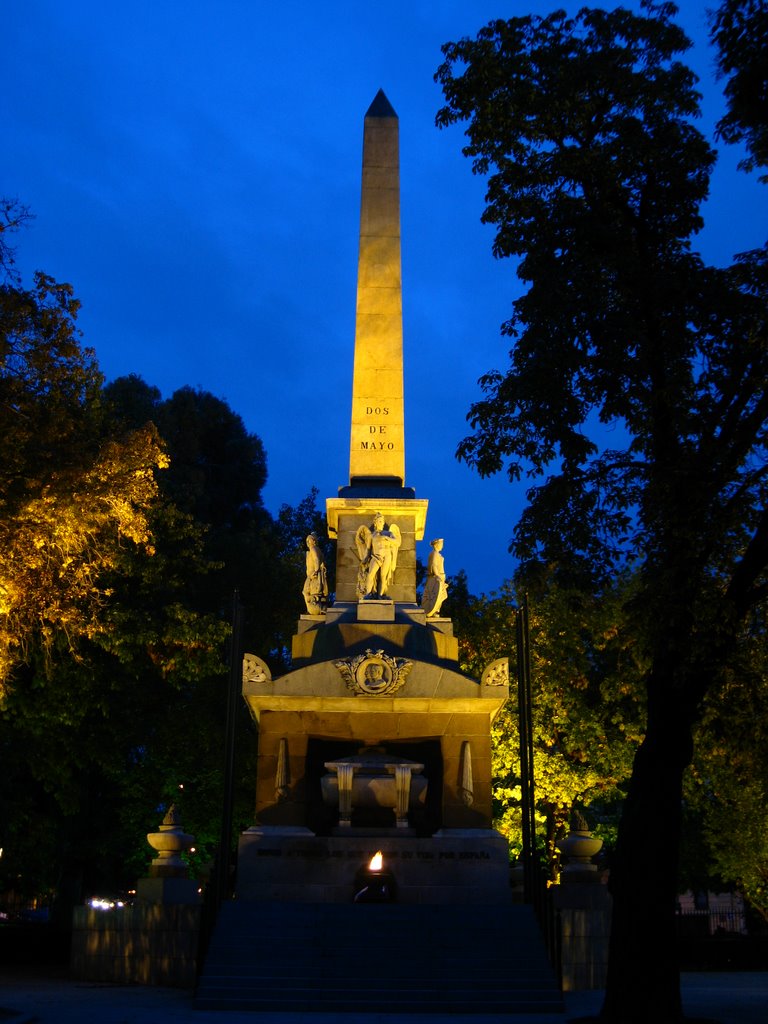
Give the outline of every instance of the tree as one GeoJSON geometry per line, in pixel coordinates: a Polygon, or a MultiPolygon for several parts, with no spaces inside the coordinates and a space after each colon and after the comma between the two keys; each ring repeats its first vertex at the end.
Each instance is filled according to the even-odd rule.
{"type": "MultiPolygon", "coordinates": [[[[516,592],[527,591],[530,601],[533,735],[536,811],[541,839],[552,879],[558,878],[559,854],[556,844],[565,835],[572,811],[591,808],[590,817],[611,838],[614,806],[629,778],[634,754],[641,740],[644,707],[637,648],[623,606],[632,581],[622,579],[598,594],[563,588],[547,575],[507,582],[498,592],[478,597],[466,593],[465,578],[454,579],[450,588],[462,670],[477,677],[490,661],[509,654],[515,632],[516,592]]],[[[513,697],[493,724],[494,825],[509,839],[512,851],[521,851],[519,739],[517,702],[513,697]]]]}
{"type": "Polygon", "coordinates": [[[160,441],[152,427],[116,434],[106,430],[100,400],[101,377],[92,352],[80,346],[76,320],[79,305],[71,287],[38,272],[31,290],[11,281],[0,286],[0,698],[10,685],[15,667],[26,659],[35,643],[48,653],[54,650],[54,635],[66,635],[73,645],[79,637],[94,636],[102,627],[101,613],[109,597],[101,576],[116,564],[124,543],[152,552],[147,513],[156,495],[155,469],[167,465],[160,441]]]}
{"type": "MultiPolygon", "coordinates": [[[[3,715],[0,729],[3,872],[20,891],[66,890],[87,863],[104,869],[116,861],[130,807],[126,782],[154,718],[178,691],[178,681],[210,669],[223,637],[216,624],[194,616],[177,599],[159,608],[138,593],[156,569],[167,590],[179,579],[179,563],[170,572],[168,552],[157,554],[157,533],[169,532],[158,509],[159,490],[155,472],[167,468],[167,457],[155,428],[144,420],[130,427],[113,419],[103,401],[102,380],[93,351],[82,347],[77,326],[78,303],[71,288],[39,272],[27,288],[13,268],[13,248],[3,239],[0,256],[5,278],[0,288],[0,693],[3,715]],[[138,599],[131,609],[127,597],[132,590],[138,599]]],[[[27,212],[16,203],[3,203],[3,233],[23,223],[27,212]]]]}
{"type": "Polygon", "coordinates": [[[4,284],[19,284],[19,276],[15,268],[15,257],[16,249],[8,235],[16,232],[32,218],[29,209],[17,200],[6,197],[0,197],[0,269],[4,284]]]}
{"type": "Polygon", "coordinates": [[[634,560],[641,585],[628,609],[641,642],[648,710],[644,738],[635,757],[611,872],[614,909],[604,1019],[612,1021],[678,1021],[682,1016],[675,944],[676,855],[680,845],[682,780],[692,754],[692,731],[702,701],[718,684],[735,649],[747,614],[766,595],[768,552],[766,476],[768,248],[743,255],[728,269],[708,268],[691,247],[716,154],[691,121],[699,112],[694,74],[677,58],[690,44],[674,21],[675,5],[647,3],[641,13],[584,9],[572,19],[562,13],[492,22],[475,39],[446,44],[437,77],[447,98],[437,124],[467,123],[467,153],[476,173],[489,174],[484,221],[497,225],[494,253],[519,258],[517,274],[528,286],[503,330],[513,343],[507,372],[493,371],[480,380],[486,396],[469,411],[474,433],[460,445],[459,455],[485,475],[506,468],[511,479],[546,477],[527,491],[529,503],[514,533],[514,549],[525,565],[548,564],[560,580],[600,586],[634,560]],[[664,836],[665,857],[654,847],[658,835],[664,836]]]}
{"type": "Polygon", "coordinates": [[[724,91],[728,104],[728,110],[718,124],[718,135],[728,143],[744,143],[749,154],[740,165],[744,170],[752,171],[756,166],[768,166],[768,32],[768,6],[764,0],[725,0],[711,16],[712,37],[718,49],[718,66],[721,76],[727,78],[724,91]]]}
{"type": "MultiPolygon", "coordinates": [[[[167,467],[167,457],[153,424],[117,422],[104,402],[101,377],[92,351],[81,348],[75,322],[78,305],[70,288],[38,273],[33,290],[25,290],[18,282],[4,286],[0,298],[0,419],[2,426],[0,484],[0,591],[3,596],[0,643],[3,666],[3,716],[0,730],[3,873],[17,891],[29,895],[52,890],[64,905],[78,899],[82,884],[115,884],[125,876],[120,861],[130,861],[148,828],[155,826],[160,787],[152,794],[146,756],[167,715],[181,722],[190,683],[221,671],[222,623],[194,612],[184,601],[184,586],[210,566],[201,556],[199,528],[162,501],[154,469],[167,467]],[[135,809],[142,795],[147,797],[139,815],[135,809]]],[[[189,735],[175,745],[183,755],[189,735]]]]}
{"type": "Polygon", "coordinates": [[[257,651],[270,660],[274,671],[287,670],[291,637],[298,612],[303,608],[304,555],[306,533],[323,528],[317,508],[315,489],[294,509],[284,504],[275,521],[263,507],[261,492],[267,477],[266,455],[260,438],[248,432],[241,418],[222,400],[205,391],[184,387],[163,401],[159,391],[134,374],[107,384],[104,395],[111,410],[126,426],[134,429],[151,420],[163,438],[171,465],[158,481],[164,500],[174,507],[176,516],[188,517],[201,531],[201,553],[217,568],[187,591],[187,600],[200,612],[229,616],[233,591],[237,589],[245,609],[244,639],[248,650],[257,651]]]}
{"type": "Polygon", "coordinates": [[[716,687],[706,696],[697,730],[696,754],[685,787],[686,805],[700,822],[698,839],[710,873],[723,884],[736,886],[756,912],[768,922],[768,650],[764,608],[750,618],[743,632],[737,654],[716,687]]]}
{"type": "MultiPolygon", "coordinates": [[[[301,580],[297,586],[279,557],[284,545],[283,531],[263,507],[261,490],[266,479],[266,456],[260,439],[247,431],[241,418],[222,400],[200,389],[181,388],[164,401],[158,390],[134,375],[109,383],[104,394],[112,414],[132,428],[150,418],[164,438],[171,465],[161,478],[155,528],[158,551],[164,556],[158,574],[130,574],[117,606],[123,619],[113,634],[123,639],[137,634],[145,638],[158,672],[176,674],[186,666],[190,673],[177,681],[178,694],[168,696],[168,712],[154,719],[141,756],[144,807],[148,809],[178,797],[177,786],[182,783],[185,824],[196,834],[200,861],[212,856],[219,837],[225,716],[225,678],[221,631],[216,664],[206,657],[205,629],[227,624],[235,588],[245,608],[244,648],[265,654],[277,671],[284,662],[287,640],[301,606],[301,580]],[[167,637],[180,640],[176,653],[151,631],[156,623],[167,623],[167,637]]],[[[238,702],[235,813],[235,827],[239,830],[252,822],[255,749],[247,707],[238,702]]],[[[144,661],[144,649],[124,648],[144,661]]]]}

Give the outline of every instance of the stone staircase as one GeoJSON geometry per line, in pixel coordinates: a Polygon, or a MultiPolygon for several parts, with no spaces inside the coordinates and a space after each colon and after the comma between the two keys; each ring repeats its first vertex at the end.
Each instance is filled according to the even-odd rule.
{"type": "Polygon", "coordinates": [[[559,1014],[564,1006],[531,909],[527,906],[368,904],[314,904],[235,902],[223,903],[195,996],[197,1009],[302,1012],[518,1014],[523,1013],[559,1014]]]}

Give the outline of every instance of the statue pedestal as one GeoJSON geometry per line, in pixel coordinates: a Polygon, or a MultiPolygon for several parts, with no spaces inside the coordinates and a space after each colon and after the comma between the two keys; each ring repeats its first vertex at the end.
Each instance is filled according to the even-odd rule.
{"type": "Polygon", "coordinates": [[[357,622],[395,622],[395,606],[393,601],[385,599],[366,599],[358,602],[357,609],[357,622]]]}

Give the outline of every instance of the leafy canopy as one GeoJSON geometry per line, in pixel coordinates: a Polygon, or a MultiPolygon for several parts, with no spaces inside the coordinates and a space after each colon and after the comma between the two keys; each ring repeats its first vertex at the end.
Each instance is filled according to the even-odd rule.
{"type": "Polygon", "coordinates": [[[676,58],[690,43],[672,20],[673,4],[647,5],[649,18],[626,11],[583,10],[573,19],[562,13],[492,22],[473,39],[446,45],[438,77],[448,101],[437,116],[440,126],[464,121],[474,171],[489,175],[484,220],[496,225],[495,254],[520,257],[516,272],[529,286],[502,330],[514,340],[508,371],[491,370],[480,382],[486,395],[468,413],[475,432],[460,444],[458,454],[486,476],[505,467],[511,478],[547,476],[528,491],[529,505],[515,533],[515,553],[561,563],[580,557],[589,570],[609,570],[627,554],[669,540],[659,515],[681,524],[716,515],[699,551],[708,561],[720,556],[714,537],[741,538],[763,496],[767,360],[764,339],[767,252],[746,254],[728,271],[707,268],[691,247],[716,154],[690,120],[699,113],[694,74],[676,58]]]}
{"type": "Polygon", "coordinates": [[[724,91],[728,106],[727,112],[718,124],[718,135],[728,143],[744,143],[749,155],[739,163],[742,169],[752,171],[755,166],[768,166],[768,21],[768,6],[764,0],[725,0],[711,15],[712,38],[718,49],[718,71],[726,80],[724,91]]]}
{"type": "Polygon", "coordinates": [[[130,432],[111,432],[103,417],[100,399],[102,380],[92,351],[80,347],[76,318],[79,305],[71,287],[38,272],[31,290],[11,281],[0,286],[0,694],[4,691],[16,666],[38,642],[49,653],[59,633],[73,643],[79,636],[92,637],[104,627],[100,612],[108,595],[103,575],[119,563],[122,545],[140,546],[151,556],[152,547],[147,515],[157,492],[154,471],[168,465],[160,440],[151,425],[130,432]]]}
{"type": "MultiPolygon", "coordinates": [[[[552,579],[538,579],[530,594],[532,712],[536,813],[552,876],[557,877],[558,853],[555,842],[564,836],[573,809],[588,809],[593,825],[606,819],[606,809],[617,802],[630,775],[632,759],[642,738],[644,703],[641,678],[644,667],[639,646],[629,627],[623,606],[632,581],[621,580],[598,596],[562,587],[552,579]]],[[[462,670],[478,677],[490,661],[509,654],[515,631],[516,601],[512,581],[487,597],[467,594],[465,580],[461,575],[451,581],[451,597],[462,670]]],[[[521,794],[519,730],[516,692],[513,684],[511,699],[494,722],[492,765],[495,826],[508,837],[513,852],[521,851],[521,794]]]]}

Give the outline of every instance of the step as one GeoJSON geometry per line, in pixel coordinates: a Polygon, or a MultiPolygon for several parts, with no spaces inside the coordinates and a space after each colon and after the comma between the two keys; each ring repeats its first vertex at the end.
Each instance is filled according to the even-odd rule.
{"type": "Polygon", "coordinates": [[[517,906],[248,903],[235,901],[223,904],[196,994],[197,1008],[284,1012],[479,1013],[498,1016],[520,1013],[561,1013],[563,1004],[531,909],[517,906]]]}

